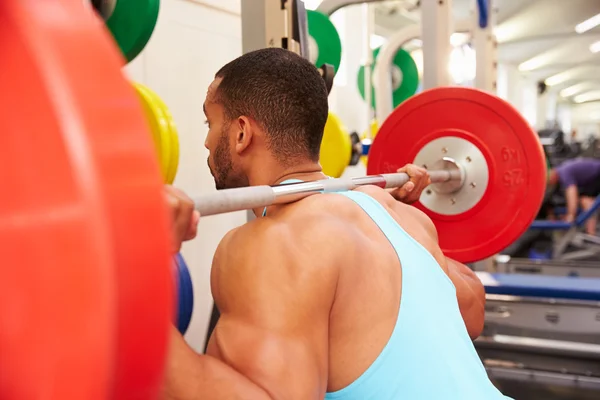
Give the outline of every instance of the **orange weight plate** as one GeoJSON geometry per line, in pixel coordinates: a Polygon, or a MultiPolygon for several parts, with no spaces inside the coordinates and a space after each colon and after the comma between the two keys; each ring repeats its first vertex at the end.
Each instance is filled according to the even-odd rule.
{"type": "MultiPolygon", "coordinates": [[[[80,150],[71,156],[89,159],[90,170],[97,178],[106,221],[109,225],[117,291],[118,315],[116,320],[115,375],[112,380],[111,399],[139,399],[156,398],[160,387],[167,349],[169,329],[174,313],[174,280],[170,256],[170,237],[169,217],[163,195],[161,177],[150,134],[134,91],[121,72],[122,59],[112,39],[92,10],[82,6],[80,1],[66,0],[43,2],[28,0],[13,0],[8,3],[23,2],[22,9],[37,30],[28,37],[54,104],[61,128],[70,146],[80,150]],[[76,136],[72,133],[73,128],[83,133],[76,136]]],[[[35,93],[37,86],[32,84],[23,86],[21,90],[35,93]]]]}
{"type": "Polygon", "coordinates": [[[51,8],[40,2],[19,0],[0,1],[0,58],[2,62],[0,77],[0,116],[2,123],[0,147],[2,194],[0,198],[0,342],[0,398],[4,400],[43,399],[73,399],[104,400],[109,398],[114,362],[116,311],[114,306],[116,286],[109,228],[93,164],[87,148],[85,127],[79,123],[77,114],[63,114],[61,107],[67,107],[71,100],[60,85],[61,75],[48,76],[48,71],[54,66],[50,59],[43,59],[47,28],[40,17],[51,8]],[[31,12],[37,8],[41,14],[31,12]]]}
{"type": "Polygon", "coordinates": [[[530,225],[539,210],[545,192],[545,157],[537,135],[516,109],[500,98],[476,89],[453,87],[446,87],[428,90],[405,101],[385,120],[370,149],[367,173],[374,174],[393,172],[407,163],[425,165],[430,170],[443,169],[450,165],[457,165],[464,175],[462,187],[456,191],[448,191],[448,186],[434,185],[424,191],[416,206],[429,215],[437,227],[441,248],[448,257],[467,263],[483,259],[499,252],[516,240],[530,225]]]}

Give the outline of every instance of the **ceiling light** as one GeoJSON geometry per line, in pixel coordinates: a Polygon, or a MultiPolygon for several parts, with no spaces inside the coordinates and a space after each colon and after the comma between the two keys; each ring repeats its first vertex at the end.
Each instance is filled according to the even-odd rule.
{"type": "Polygon", "coordinates": [[[600,52],[600,41],[598,41],[593,43],[592,43],[589,48],[592,53],[596,53],[600,52]]]}
{"type": "Polygon", "coordinates": [[[585,88],[589,86],[589,83],[578,83],[578,84],[570,86],[560,91],[560,95],[563,97],[570,97],[585,90],[585,88]]]}
{"type": "Polygon", "coordinates": [[[537,56],[522,63],[517,67],[521,71],[531,71],[539,68],[544,65],[546,62],[545,58],[537,56]]]}
{"type": "Polygon", "coordinates": [[[598,14],[582,22],[575,26],[575,31],[579,34],[583,33],[592,29],[599,25],[600,25],[600,14],[598,14]]]}
{"type": "Polygon", "coordinates": [[[557,85],[564,82],[568,81],[571,77],[572,73],[569,71],[565,71],[558,74],[552,76],[546,79],[544,82],[546,85],[551,86],[557,85]]]}
{"type": "Polygon", "coordinates": [[[589,101],[600,100],[600,91],[596,90],[597,91],[592,91],[588,92],[575,96],[573,100],[577,103],[581,103],[589,101]]]}

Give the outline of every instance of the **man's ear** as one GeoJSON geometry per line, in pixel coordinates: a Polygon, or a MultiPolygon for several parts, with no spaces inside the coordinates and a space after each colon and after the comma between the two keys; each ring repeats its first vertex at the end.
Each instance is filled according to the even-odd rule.
{"type": "Polygon", "coordinates": [[[235,126],[238,131],[235,136],[235,149],[238,154],[240,154],[246,150],[250,145],[253,139],[253,134],[254,134],[252,125],[247,117],[241,115],[237,120],[235,126]]]}

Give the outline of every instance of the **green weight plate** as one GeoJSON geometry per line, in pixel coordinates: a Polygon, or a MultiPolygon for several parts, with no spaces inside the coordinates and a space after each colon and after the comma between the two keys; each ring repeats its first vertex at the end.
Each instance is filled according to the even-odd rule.
{"type": "Polygon", "coordinates": [[[106,24],[119,46],[128,63],[136,58],[149,41],[151,37],[157,22],[160,5],[160,0],[116,0],[114,6],[112,13],[106,21],[106,24]]]}
{"type": "Polygon", "coordinates": [[[318,11],[307,10],[307,21],[310,44],[310,57],[312,62],[318,67],[324,64],[329,64],[333,66],[336,73],[338,71],[341,61],[341,55],[342,49],[340,37],[334,25],[326,15],[318,11]]]}
{"type": "MultiPolygon", "coordinates": [[[[392,73],[393,89],[393,106],[396,107],[404,101],[416,93],[419,83],[419,78],[417,66],[411,54],[401,48],[394,57],[392,73]]],[[[358,73],[357,82],[358,87],[361,97],[365,100],[364,79],[364,66],[361,66],[358,73]]],[[[372,85],[371,105],[375,109],[375,89],[372,85]]],[[[379,47],[373,51],[373,58],[375,61],[380,50],[379,47]]]]}

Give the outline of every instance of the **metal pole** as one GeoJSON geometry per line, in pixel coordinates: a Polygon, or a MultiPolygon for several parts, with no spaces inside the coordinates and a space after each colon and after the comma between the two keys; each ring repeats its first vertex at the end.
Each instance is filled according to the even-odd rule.
{"type": "Polygon", "coordinates": [[[450,83],[449,65],[450,53],[450,36],[452,32],[452,0],[422,0],[421,5],[422,17],[421,21],[423,48],[423,62],[425,66],[423,73],[423,90],[441,86],[448,86],[450,83]]]}
{"type": "Polygon", "coordinates": [[[373,52],[370,45],[370,39],[373,32],[374,24],[374,9],[367,3],[362,5],[365,10],[366,22],[365,26],[366,33],[365,42],[366,60],[364,68],[364,82],[365,98],[367,117],[367,138],[372,140],[370,125],[373,117],[372,102],[372,76],[374,60],[373,56],[373,52]]]}
{"type": "Polygon", "coordinates": [[[496,17],[495,0],[473,0],[474,6],[473,19],[473,38],[476,60],[476,64],[475,87],[487,91],[491,93],[495,93],[497,88],[497,64],[496,51],[497,43],[494,32],[496,17]],[[481,5],[488,6],[485,11],[481,10],[481,5]]]}

